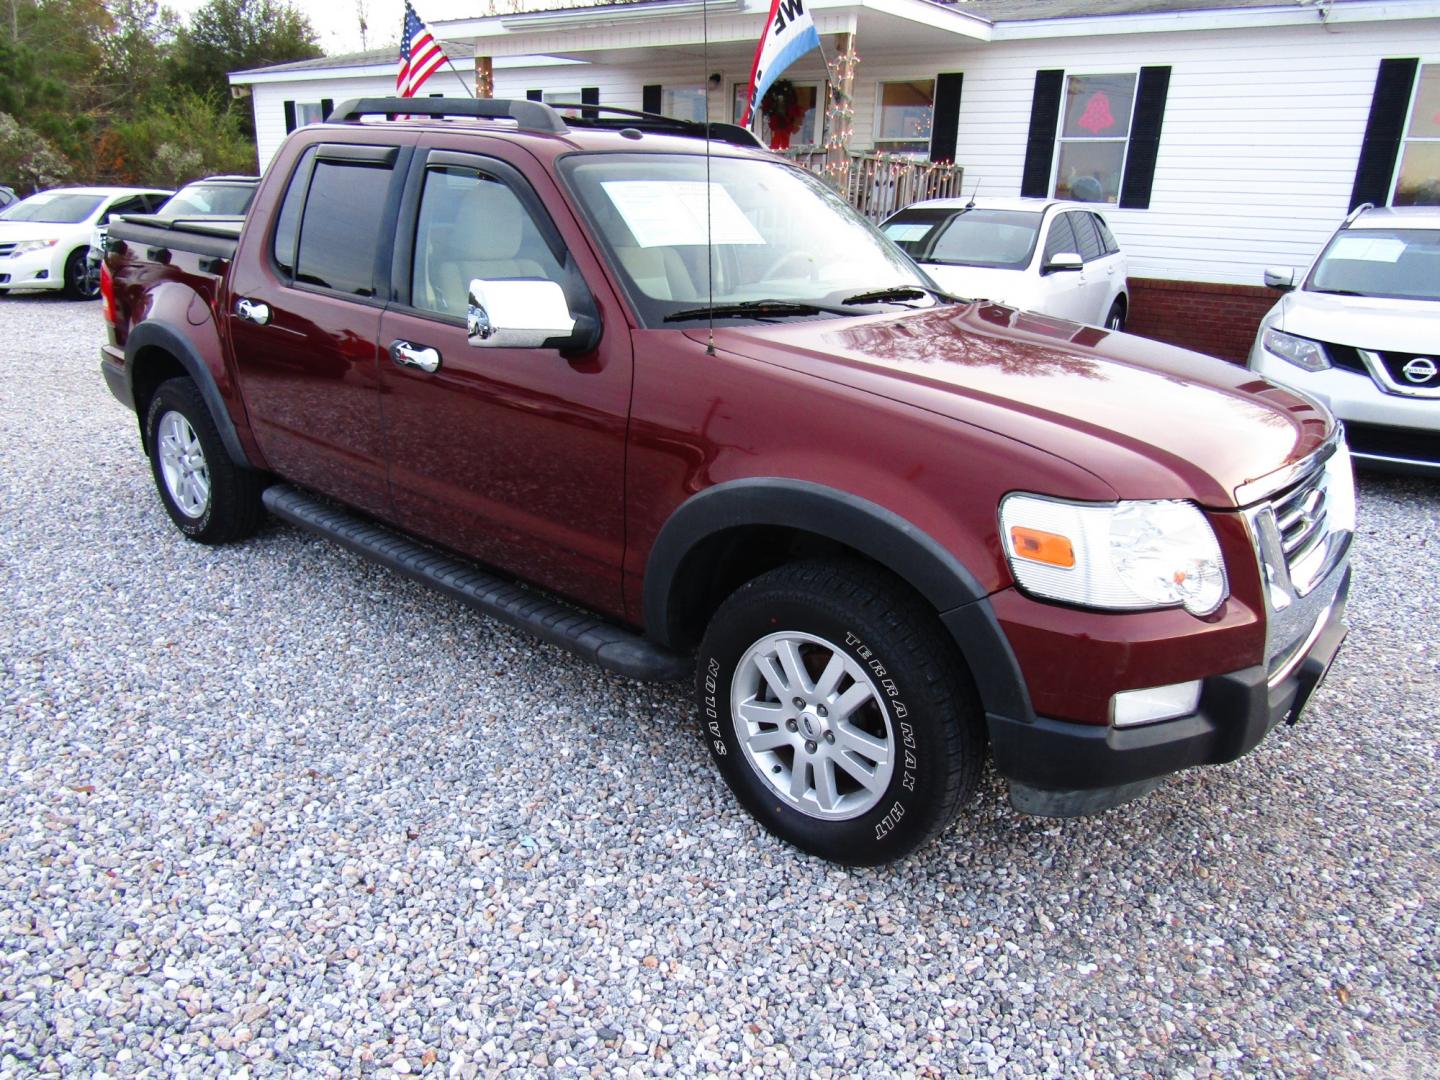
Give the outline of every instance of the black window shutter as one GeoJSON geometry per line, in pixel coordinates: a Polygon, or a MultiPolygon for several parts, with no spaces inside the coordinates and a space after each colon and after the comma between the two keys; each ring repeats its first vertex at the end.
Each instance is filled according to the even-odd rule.
{"type": "MultiPolygon", "coordinates": [[[[598,87],[583,87],[581,91],[581,103],[589,105],[598,105],[600,101],[600,91],[598,87]]],[[[598,111],[594,110],[582,109],[582,117],[586,119],[598,119],[598,111]]]]}
{"type": "Polygon", "coordinates": [[[1047,197],[1050,192],[1050,179],[1064,78],[1064,70],[1049,69],[1036,71],[1026,154],[1022,176],[1020,195],[1027,197],[1047,197]]]}
{"type": "Polygon", "coordinates": [[[1119,206],[1126,208],[1149,208],[1171,72],[1167,65],[1140,68],[1124,174],[1119,195],[1119,206]]]}
{"type": "Polygon", "coordinates": [[[283,102],[285,122],[285,126],[287,134],[293,132],[296,127],[296,106],[294,100],[286,100],[283,102]]]}
{"type": "Polygon", "coordinates": [[[528,89],[526,92],[526,98],[530,101],[543,101],[543,90],[539,89],[528,89]]]}
{"type": "Polygon", "coordinates": [[[647,84],[642,87],[642,111],[658,114],[662,112],[662,84],[647,84]]]}
{"type": "Polygon", "coordinates": [[[323,98],[321,101],[321,116],[322,120],[327,120],[333,111],[334,104],[333,99],[323,98]]]}
{"type": "Polygon", "coordinates": [[[963,73],[942,73],[937,76],[936,81],[930,153],[930,160],[934,162],[954,162],[957,145],[959,113],[963,82],[963,73]]]}
{"type": "Polygon", "coordinates": [[[1416,58],[1395,59],[1381,60],[1350,201],[1351,210],[1364,203],[1385,205],[1388,200],[1403,133],[1403,127],[1419,62],[1416,58]]]}

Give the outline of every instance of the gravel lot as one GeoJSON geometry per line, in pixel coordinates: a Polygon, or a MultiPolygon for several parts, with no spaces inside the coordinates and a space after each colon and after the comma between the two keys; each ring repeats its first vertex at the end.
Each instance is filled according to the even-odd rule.
{"type": "Polygon", "coordinates": [[[0,1033],[0,1073],[146,1075],[423,1073],[859,1075],[1142,1076],[1440,1076],[1440,802],[1438,798],[1440,483],[1363,476],[1351,639],[1300,727],[1280,730],[1239,764],[1183,775],[1149,798],[1094,819],[1055,823],[1012,815],[995,780],[943,841],[891,869],[847,872],[802,856],[762,834],[732,801],[694,733],[685,690],[621,682],[292,528],[272,524],[251,543],[215,551],[181,540],[156,502],[131,415],[111,399],[98,372],[99,305],[12,296],[0,309],[0,1033]]]}

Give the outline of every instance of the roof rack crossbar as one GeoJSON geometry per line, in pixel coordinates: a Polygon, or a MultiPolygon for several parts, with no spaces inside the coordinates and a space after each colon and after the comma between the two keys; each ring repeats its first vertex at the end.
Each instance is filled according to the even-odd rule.
{"type": "Polygon", "coordinates": [[[548,134],[564,134],[568,129],[564,121],[554,110],[544,103],[526,100],[488,99],[379,97],[346,100],[335,107],[329,118],[332,123],[356,121],[365,116],[382,115],[401,115],[435,117],[459,117],[514,120],[520,130],[548,134]]]}
{"type": "MultiPolygon", "coordinates": [[[[583,110],[581,118],[571,118],[568,122],[575,126],[655,128],[695,137],[705,137],[707,125],[702,122],[679,119],[661,114],[581,102],[557,102],[547,102],[554,109],[583,110]],[[632,124],[623,124],[590,114],[604,113],[640,122],[632,124]]],[[[710,139],[750,148],[763,148],[763,144],[752,132],[737,125],[725,123],[710,123],[709,127],[710,139]]]]}

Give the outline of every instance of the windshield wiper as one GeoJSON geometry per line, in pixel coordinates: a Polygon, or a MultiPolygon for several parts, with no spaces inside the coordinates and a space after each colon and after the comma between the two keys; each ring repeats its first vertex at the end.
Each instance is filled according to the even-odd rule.
{"type": "Polygon", "coordinates": [[[749,317],[754,318],[778,318],[813,315],[823,312],[850,316],[857,313],[842,308],[813,303],[766,299],[739,302],[679,310],[663,316],[665,322],[690,320],[710,317],[719,318],[749,317]]]}
{"type": "Polygon", "coordinates": [[[959,302],[958,298],[942,291],[921,285],[904,285],[863,292],[845,298],[842,303],[848,305],[852,305],[921,298],[927,295],[932,296],[943,302],[959,302]]]}

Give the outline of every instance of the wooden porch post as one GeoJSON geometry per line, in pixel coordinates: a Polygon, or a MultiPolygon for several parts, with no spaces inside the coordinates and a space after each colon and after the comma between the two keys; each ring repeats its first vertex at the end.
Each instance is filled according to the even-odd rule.
{"type": "Polygon", "coordinates": [[[833,58],[827,62],[831,90],[826,108],[827,133],[825,143],[826,152],[822,175],[845,197],[849,197],[850,162],[849,149],[853,131],[854,109],[853,97],[855,74],[859,61],[855,48],[855,34],[847,32],[836,35],[836,43],[833,58]]]}
{"type": "Polygon", "coordinates": [[[494,94],[493,62],[491,57],[476,55],[474,59],[475,85],[475,97],[485,99],[492,98],[494,94]]]}

